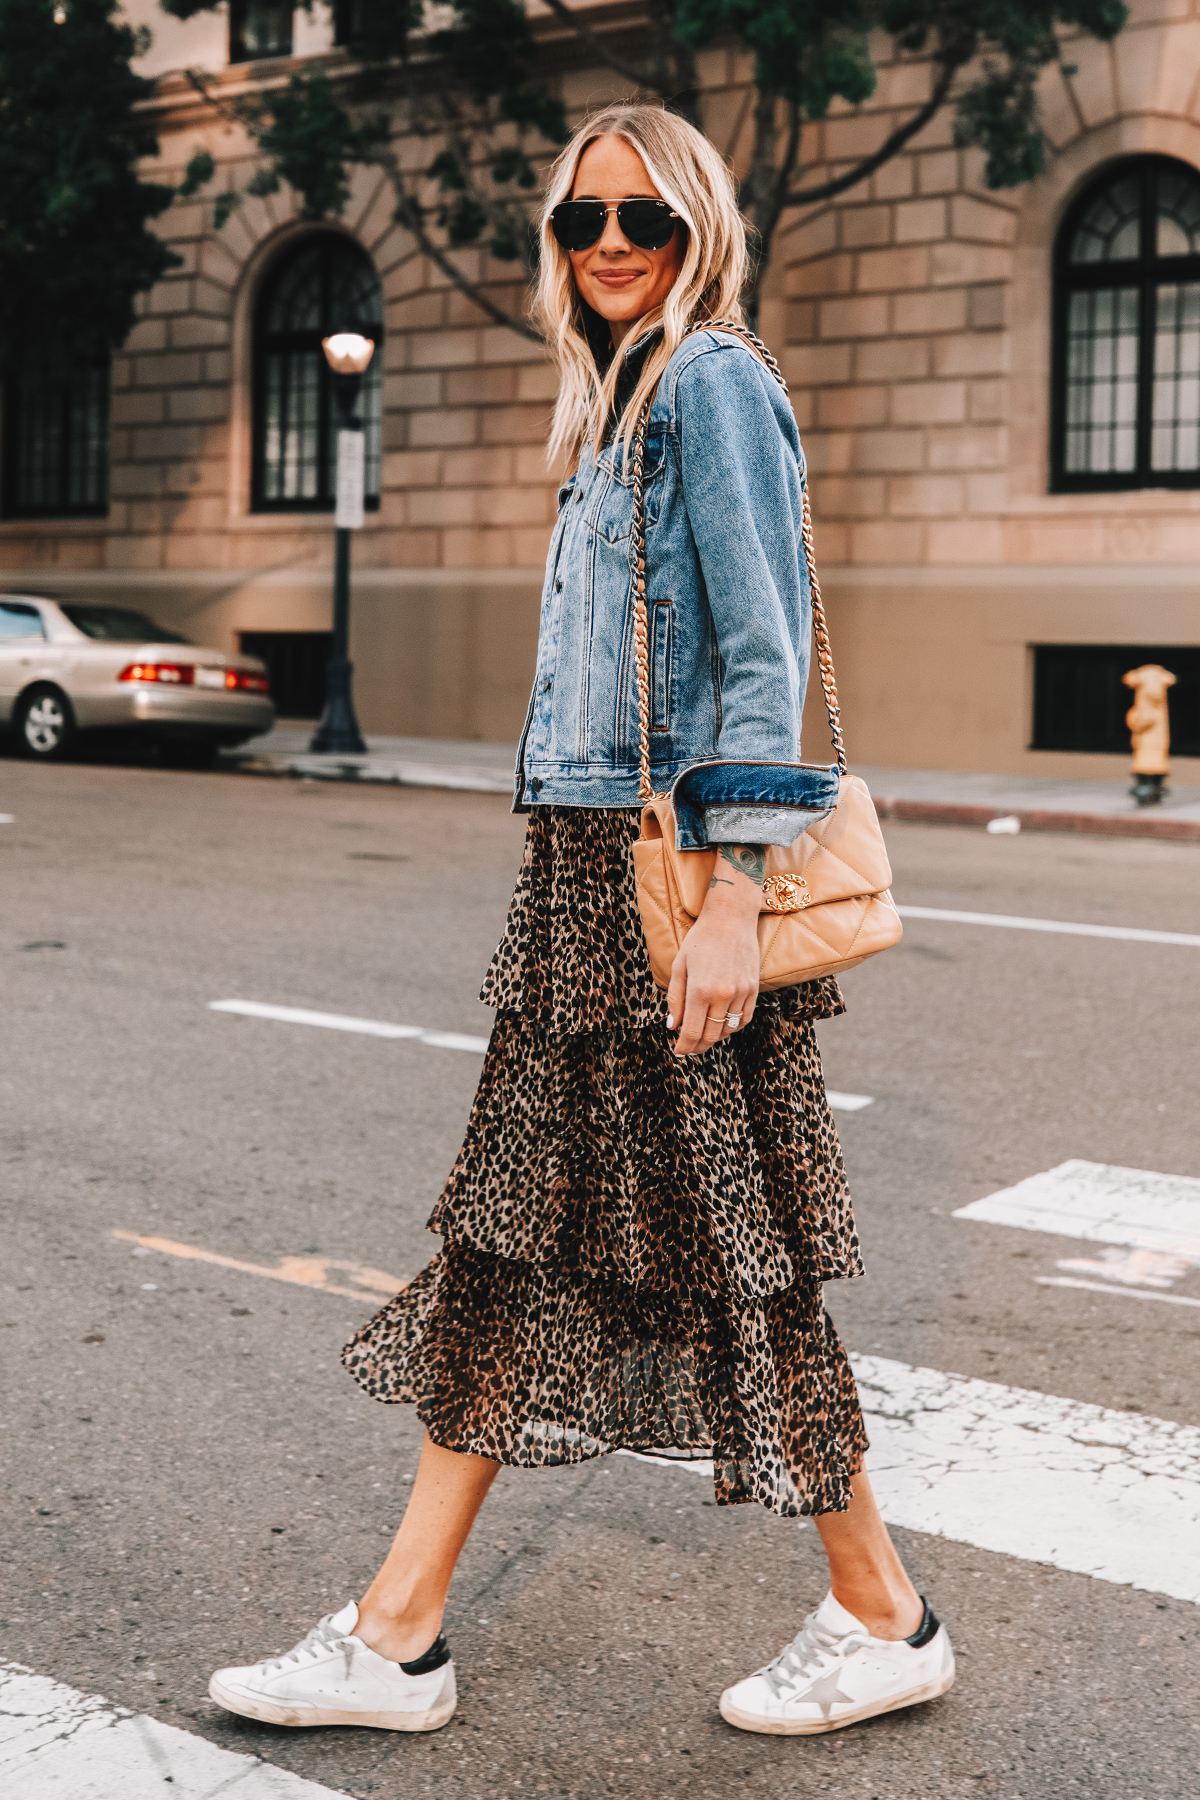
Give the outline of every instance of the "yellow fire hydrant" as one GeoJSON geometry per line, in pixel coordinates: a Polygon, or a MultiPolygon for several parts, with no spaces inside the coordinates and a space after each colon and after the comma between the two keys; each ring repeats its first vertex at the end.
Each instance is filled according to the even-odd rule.
{"type": "Polygon", "coordinates": [[[1124,684],[1134,690],[1134,703],[1127,712],[1125,722],[1131,733],[1133,753],[1132,765],[1133,783],[1130,791],[1140,807],[1161,802],[1164,781],[1169,769],[1170,728],[1167,694],[1178,678],[1171,671],[1151,663],[1126,672],[1122,678],[1124,684]]]}

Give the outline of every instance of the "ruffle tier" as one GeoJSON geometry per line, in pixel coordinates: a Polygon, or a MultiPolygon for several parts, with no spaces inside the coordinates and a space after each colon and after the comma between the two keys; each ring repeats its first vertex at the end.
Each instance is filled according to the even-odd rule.
{"type": "Polygon", "coordinates": [[[665,1025],[570,1035],[546,1032],[514,1013],[501,1014],[491,1037],[462,1150],[428,1225],[451,1242],[510,1259],[560,1264],[587,1277],[682,1295],[733,1293],[747,1299],[780,1291],[800,1275],[810,1280],[846,1279],[863,1273],[840,1149],[825,1090],[810,1008],[824,1009],[824,996],[793,989],[789,1004],[760,1006],[748,1025],[698,1058],[678,1059],[665,1025]]]}
{"type": "Polygon", "coordinates": [[[853,1376],[815,1284],[797,1280],[788,1290],[739,1306],[727,1295],[684,1297],[585,1278],[561,1265],[516,1261],[451,1244],[365,1327],[343,1354],[347,1368],[368,1394],[383,1401],[412,1403],[437,1444],[526,1469],[576,1463],[619,1449],[713,1460],[715,1497],[720,1505],[754,1502],[783,1517],[844,1510],[867,1446],[853,1376]]]}

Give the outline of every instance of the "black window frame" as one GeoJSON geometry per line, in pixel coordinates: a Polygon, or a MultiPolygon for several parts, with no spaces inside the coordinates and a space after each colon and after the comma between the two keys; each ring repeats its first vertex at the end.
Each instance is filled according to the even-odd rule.
{"type": "Polygon", "coordinates": [[[1107,163],[1079,195],[1061,222],[1054,249],[1051,389],[1050,492],[1061,493],[1132,491],[1158,488],[1185,489],[1200,487],[1200,470],[1155,470],[1151,465],[1154,359],[1157,312],[1154,293],[1161,284],[1200,283],[1200,256],[1157,257],[1154,250],[1159,175],[1182,170],[1200,181],[1200,171],[1180,158],[1151,154],[1126,157],[1107,163]],[[1066,467],[1067,331],[1070,302],[1075,292],[1135,288],[1139,294],[1138,355],[1135,467],[1130,471],[1068,471],[1066,467]],[[1106,188],[1132,175],[1140,181],[1139,254],[1136,259],[1091,263],[1070,263],[1070,245],[1084,213],[1106,188]]]}
{"type": "Polygon", "coordinates": [[[1146,664],[1159,664],[1176,674],[1177,682],[1168,695],[1172,758],[1200,756],[1200,645],[1043,642],[1029,645],[1033,659],[1033,685],[1029,750],[1043,754],[1130,755],[1130,736],[1123,719],[1134,700],[1134,692],[1121,684],[1123,673],[1146,664]]]}
{"type": "Polygon", "coordinates": [[[262,51],[248,47],[246,39],[247,27],[254,0],[229,0],[228,16],[229,32],[228,57],[231,65],[254,61],[278,61],[290,59],[294,53],[295,26],[294,21],[295,6],[287,7],[287,0],[280,0],[278,11],[289,11],[291,20],[286,47],[277,47],[262,51]]]}
{"type": "MultiPolygon", "coordinates": [[[[370,267],[379,283],[381,312],[383,304],[382,286],[371,255],[354,239],[343,233],[326,230],[306,234],[278,255],[266,271],[256,298],[252,339],[252,441],[250,510],[255,513],[332,513],[336,504],[336,472],[330,480],[329,438],[337,432],[331,373],[321,348],[321,337],[339,329],[354,328],[377,345],[372,362],[377,365],[384,336],[384,326],[332,318],[330,297],[332,257],[336,251],[350,251],[370,267]],[[265,492],[268,356],[315,350],[318,354],[318,497],[268,498],[265,492]],[[294,261],[307,254],[319,239],[326,251],[322,264],[322,326],[302,331],[268,332],[266,321],[276,291],[294,261]]],[[[380,494],[364,496],[364,509],[369,512],[379,510],[380,494]]]]}
{"type": "Polygon", "coordinates": [[[21,380],[9,377],[3,385],[3,477],[0,508],[5,519],[35,520],[40,519],[105,518],[110,510],[111,450],[111,362],[104,362],[82,372],[101,377],[102,416],[96,438],[100,458],[96,471],[99,499],[88,502],[71,502],[68,497],[71,485],[73,384],[80,379],[80,371],[55,379],[61,410],[57,500],[44,504],[23,502],[19,490],[23,398],[21,380]]]}

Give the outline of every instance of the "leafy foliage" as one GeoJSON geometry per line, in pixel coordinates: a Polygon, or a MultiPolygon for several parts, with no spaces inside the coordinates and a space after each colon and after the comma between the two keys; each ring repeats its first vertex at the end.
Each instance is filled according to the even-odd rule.
{"type": "MultiPolygon", "coordinates": [[[[534,248],[524,196],[537,188],[537,172],[525,142],[532,134],[543,147],[566,138],[565,112],[536,71],[536,49],[526,12],[518,0],[458,0],[437,10],[449,20],[434,31],[423,30],[424,9],[418,0],[358,0],[350,49],[358,73],[336,86],[323,69],[293,73],[285,89],[226,108],[198,71],[191,78],[219,108],[247,128],[268,160],[243,190],[223,191],[214,201],[214,221],[218,229],[247,194],[273,194],[285,181],[300,195],[305,219],[341,215],[349,198],[353,166],[376,163],[388,169],[397,191],[397,217],[420,233],[434,224],[451,250],[483,242],[495,258],[530,262],[534,248]],[[404,176],[390,143],[395,109],[403,108],[410,129],[443,142],[429,169],[438,197],[428,204],[404,176]]],[[[217,0],[161,0],[176,17],[191,17],[217,0]]]]}
{"type": "Polygon", "coordinates": [[[260,196],[276,192],[285,178],[303,198],[303,218],[314,220],[342,213],[350,195],[348,165],[371,161],[377,148],[388,140],[391,130],[387,116],[378,114],[355,126],[324,71],[292,74],[286,88],[267,103],[259,102],[248,116],[261,149],[270,161],[250,181],[247,192],[260,196]]]}
{"type": "Polygon", "coordinates": [[[170,206],[175,189],[139,180],[137,160],[158,153],[155,129],[134,107],[151,93],[153,84],[134,75],[129,64],[149,40],[117,20],[118,0],[68,0],[56,10],[52,0],[0,0],[0,370],[60,369],[97,362],[125,339],[133,323],[135,298],[179,260],[147,227],[170,206]]]}
{"type": "MultiPolygon", "coordinates": [[[[697,118],[696,53],[717,40],[733,38],[755,59],[754,146],[741,197],[759,253],[750,299],[752,310],[779,220],[787,209],[826,200],[854,185],[891,157],[947,103],[955,104],[955,141],[983,147],[988,185],[1009,188],[1035,177],[1046,160],[1035,89],[1042,68],[1059,58],[1059,32],[1073,26],[1105,40],[1119,33],[1128,15],[1124,0],[644,0],[649,57],[639,65],[595,33],[564,0],[545,0],[556,19],[576,32],[592,54],[641,88],[697,118]],[[925,56],[933,64],[933,92],[878,150],[824,183],[796,186],[802,123],[826,117],[835,99],[859,106],[876,90],[871,35],[886,32],[901,53],[925,56]]],[[[352,124],[353,93],[341,102],[324,74],[296,75],[266,122],[250,126],[272,161],[260,184],[287,179],[303,196],[308,217],[342,210],[351,163],[375,160],[389,166],[397,185],[398,215],[430,248],[429,227],[436,227],[447,250],[483,243],[494,257],[533,264],[532,198],[538,174],[526,139],[549,146],[565,137],[564,113],[539,77],[536,47],[522,0],[454,0],[438,9],[439,29],[423,33],[421,0],[359,0],[354,52],[363,62],[356,98],[405,99],[412,129],[441,139],[429,171],[437,195],[431,206],[401,180],[383,128],[352,124]]],[[[163,0],[172,11],[190,13],[213,0],[163,0]]]]}
{"type": "Polygon", "coordinates": [[[879,7],[866,0],[728,0],[677,0],[674,31],[684,41],[700,49],[722,35],[734,35],[755,57],[755,88],[798,105],[809,119],[823,118],[835,96],[857,105],[873,95],[877,78],[868,50],[867,33],[878,22],[879,7]]]}
{"type": "Polygon", "coordinates": [[[986,152],[985,179],[990,188],[1017,187],[1041,173],[1045,165],[1045,142],[1038,117],[1036,82],[1042,68],[1060,59],[1059,31],[1065,27],[1079,27],[1103,42],[1113,39],[1126,24],[1129,10],[1123,0],[886,0],[879,21],[902,49],[917,52],[931,50],[938,61],[958,67],[980,56],[983,70],[958,98],[954,138],[959,145],[978,145],[986,152]]]}

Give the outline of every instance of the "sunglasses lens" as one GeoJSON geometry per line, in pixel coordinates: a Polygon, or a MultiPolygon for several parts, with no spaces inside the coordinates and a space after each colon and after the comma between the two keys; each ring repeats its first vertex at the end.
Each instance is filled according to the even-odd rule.
{"type": "Polygon", "coordinates": [[[635,199],[622,202],[617,209],[618,222],[623,232],[632,244],[643,250],[660,250],[671,241],[676,222],[668,205],[661,200],[635,199]]]}
{"type": "Polygon", "coordinates": [[[603,234],[606,215],[604,206],[600,202],[586,201],[572,201],[559,204],[551,216],[551,225],[556,239],[566,251],[581,251],[594,245],[603,234]]]}

